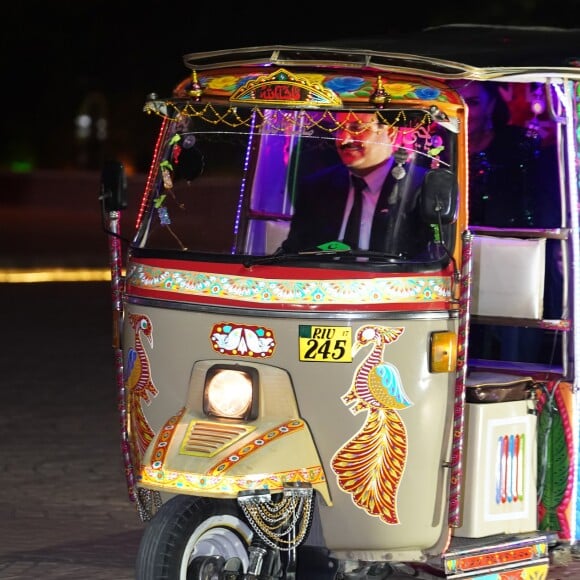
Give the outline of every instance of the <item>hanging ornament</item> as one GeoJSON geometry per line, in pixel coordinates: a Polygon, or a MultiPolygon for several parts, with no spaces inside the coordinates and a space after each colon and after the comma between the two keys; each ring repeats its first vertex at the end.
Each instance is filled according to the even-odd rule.
{"type": "Polygon", "coordinates": [[[403,148],[399,147],[395,153],[394,157],[396,165],[392,169],[391,173],[396,180],[400,180],[404,178],[407,172],[404,165],[407,161],[408,157],[407,151],[403,148]]]}
{"type": "Polygon", "coordinates": [[[199,101],[203,93],[202,87],[198,80],[197,73],[195,70],[192,73],[192,81],[190,86],[187,92],[188,92],[189,96],[193,98],[194,100],[199,101]]]}
{"type": "Polygon", "coordinates": [[[377,85],[375,90],[372,94],[369,101],[379,108],[379,109],[383,107],[385,103],[389,103],[391,100],[391,95],[387,93],[385,89],[383,84],[382,77],[378,75],[377,80],[377,85]]]}

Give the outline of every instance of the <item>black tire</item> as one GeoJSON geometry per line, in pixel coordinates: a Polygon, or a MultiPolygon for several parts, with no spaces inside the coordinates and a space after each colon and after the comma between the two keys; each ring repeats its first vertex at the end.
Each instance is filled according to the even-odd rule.
{"type": "Polygon", "coordinates": [[[252,538],[252,531],[244,521],[236,500],[219,500],[183,495],[174,497],[162,506],[145,528],[138,551],[136,565],[136,580],[187,580],[189,568],[190,578],[195,578],[199,573],[200,560],[192,564],[193,559],[202,556],[210,556],[217,567],[233,557],[240,558],[246,571],[248,564],[248,554],[247,550],[252,538]]]}

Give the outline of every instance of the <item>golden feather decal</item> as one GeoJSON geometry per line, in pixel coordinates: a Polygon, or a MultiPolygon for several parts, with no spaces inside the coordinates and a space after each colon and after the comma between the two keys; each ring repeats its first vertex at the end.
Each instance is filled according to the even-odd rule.
{"type": "Polygon", "coordinates": [[[373,344],[373,348],[356,370],[352,385],[342,399],[354,415],[366,409],[368,416],[363,426],[334,456],[331,463],[340,487],[352,496],[354,503],[369,514],[378,517],[387,524],[399,524],[396,506],[396,497],[406,462],[408,449],[406,428],[397,411],[409,407],[412,403],[404,391],[398,369],[391,364],[383,361],[384,346],[397,340],[403,332],[404,328],[367,325],[358,329],[353,347],[353,355],[366,345],[373,344]]]}
{"type": "Polygon", "coordinates": [[[143,344],[143,339],[146,339],[150,346],[153,347],[153,328],[150,319],[145,315],[129,314],[129,322],[135,334],[135,347],[128,350],[128,354],[125,369],[125,383],[127,390],[127,396],[128,428],[131,435],[133,461],[136,466],[140,466],[144,454],[155,434],[148,422],[143,412],[142,403],[151,404],[151,400],[159,394],[152,380],[148,355],[143,344]]]}

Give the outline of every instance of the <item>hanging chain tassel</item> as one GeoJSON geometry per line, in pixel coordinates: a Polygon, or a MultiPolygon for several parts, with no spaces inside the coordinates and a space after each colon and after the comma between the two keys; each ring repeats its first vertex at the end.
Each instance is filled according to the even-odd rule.
{"type": "Polygon", "coordinates": [[[313,517],[313,491],[311,487],[303,484],[286,484],[279,500],[273,500],[269,492],[250,492],[251,494],[240,494],[238,501],[248,521],[256,533],[268,547],[285,551],[289,551],[300,545],[307,537],[313,517]]]}
{"type": "Polygon", "coordinates": [[[161,496],[159,492],[143,488],[138,488],[136,496],[136,503],[139,516],[142,522],[150,521],[162,504],[161,496]]]}

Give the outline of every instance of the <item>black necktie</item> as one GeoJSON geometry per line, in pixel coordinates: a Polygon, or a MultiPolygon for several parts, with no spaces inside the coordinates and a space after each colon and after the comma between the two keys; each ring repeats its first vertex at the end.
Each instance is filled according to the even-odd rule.
{"type": "Polygon", "coordinates": [[[344,238],[344,242],[354,249],[358,249],[359,245],[360,228],[362,215],[362,208],[363,196],[362,191],[366,186],[366,182],[362,178],[352,175],[352,181],[354,189],[354,202],[346,226],[344,238]]]}

